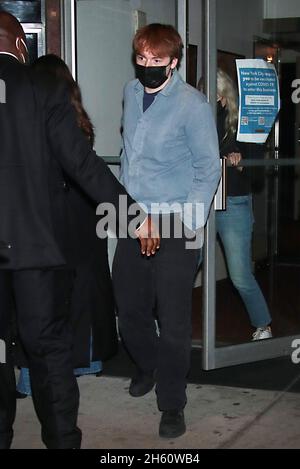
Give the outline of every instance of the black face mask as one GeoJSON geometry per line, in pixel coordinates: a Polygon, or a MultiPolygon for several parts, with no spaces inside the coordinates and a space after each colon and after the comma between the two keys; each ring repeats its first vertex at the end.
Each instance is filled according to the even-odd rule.
{"type": "Polygon", "coordinates": [[[167,67],[169,66],[171,62],[168,65],[164,66],[144,67],[146,66],[136,64],[136,75],[139,80],[143,86],[147,88],[154,89],[158,88],[163,85],[163,83],[169,78],[166,74],[167,67]]]}

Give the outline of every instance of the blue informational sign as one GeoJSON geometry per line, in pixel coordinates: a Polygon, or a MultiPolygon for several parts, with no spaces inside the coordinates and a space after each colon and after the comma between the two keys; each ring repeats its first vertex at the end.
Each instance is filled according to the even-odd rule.
{"type": "Polygon", "coordinates": [[[240,103],[239,108],[239,118],[237,140],[242,142],[265,143],[277,116],[280,106],[279,86],[277,74],[274,65],[266,62],[262,59],[236,59],[239,88],[240,103]]]}

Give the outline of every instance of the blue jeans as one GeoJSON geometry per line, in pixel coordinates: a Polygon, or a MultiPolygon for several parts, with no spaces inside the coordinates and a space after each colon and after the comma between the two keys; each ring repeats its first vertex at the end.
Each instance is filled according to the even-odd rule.
{"type": "Polygon", "coordinates": [[[21,368],[19,377],[17,385],[17,391],[23,394],[25,394],[31,396],[32,394],[30,381],[29,370],[28,368],[21,368]]]}
{"type": "Polygon", "coordinates": [[[241,297],[247,310],[252,325],[257,328],[266,326],[271,322],[271,318],[267,304],[259,286],[252,272],[252,254],[251,249],[253,222],[252,201],[252,195],[242,196],[227,197],[227,207],[226,211],[220,211],[216,212],[216,228],[222,242],[224,249],[230,278],[241,297]]]}

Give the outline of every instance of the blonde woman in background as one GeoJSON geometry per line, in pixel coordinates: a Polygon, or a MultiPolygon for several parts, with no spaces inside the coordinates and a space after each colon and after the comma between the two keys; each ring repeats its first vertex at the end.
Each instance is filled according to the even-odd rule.
{"type": "Polygon", "coordinates": [[[220,150],[220,157],[228,159],[229,167],[227,173],[227,187],[226,210],[216,212],[216,228],[224,248],[230,278],[241,297],[245,306],[252,325],[255,329],[251,340],[258,340],[271,338],[272,334],[270,326],[271,318],[269,310],[261,290],[252,272],[252,236],[254,217],[253,219],[250,168],[244,168],[238,165],[242,159],[254,157],[255,158],[263,157],[263,146],[261,145],[237,142],[236,137],[238,118],[238,96],[235,84],[229,76],[223,71],[218,68],[217,77],[217,126],[220,150]]]}

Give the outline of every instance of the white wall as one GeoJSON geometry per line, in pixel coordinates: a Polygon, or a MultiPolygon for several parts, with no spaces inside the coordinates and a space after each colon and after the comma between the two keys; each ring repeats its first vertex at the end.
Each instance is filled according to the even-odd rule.
{"type": "Polygon", "coordinates": [[[119,154],[120,148],[120,124],[122,96],[122,87],[127,79],[133,77],[133,70],[131,65],[130,46],[132,35],[131,10],[128,2],[112,0],[79,0],[77,4],[77,45],[78,81],[81,87],[84,105],[89,113],[96,130],[96,151],[102,156],[114,156],[119,154]]]}
{"type": "Polygon", "coordinates": [[[300,0],[264,0],[264,18],[281,18],[296,17],[300,17],[300,0]]]}

